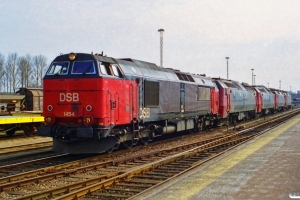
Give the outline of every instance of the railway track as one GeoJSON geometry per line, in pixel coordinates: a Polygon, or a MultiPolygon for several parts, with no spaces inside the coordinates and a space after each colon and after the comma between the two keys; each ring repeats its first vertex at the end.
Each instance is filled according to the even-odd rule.
{"type": "MultiPolygon", "coordinates": [[[[174,147],[165,146],[150,152],[143,151],[136,151],[129,155],[125,155],[101,161],[94,158],[43,168],[34,175],[25,174],[10,176],[0,179],[0,197],[9,199],[13,198],[18,199],[34,199],[45,198],[72,199],[82,197],[89,199],[101,198],[102,199],[126,199],[136,195],[165,181],[186,171],[235,147],[235,146],[247,141],[269,129],[273,126],[266,122],[259,126],[234,133],[229,134],[223,137],[217,137],[188,144],[178,145],[174,147]]],[[[274,118],[271,123],[279,124],[278,120],[285,120],[291,116],[286,114],[277,119],[274,118]]],[[[292,115],[296,115],[300,111],[294,111],[292,115]]]]}
{"type": "Polygon", "coordinates": [[[10,136],[6,135],[6,133],[2,131],[0,131],[0,139],[1,141],[6,140],[11,140],[13,138],[13,139],[22,138],[29,137],[24,134],[26,133],[20,132],[15,133],[13,137],[12,136],[10,136]]]}
{"type": "MultiPolygon", "coordinates": [[[[5,176],[5,174],[10,174],[14,173],[15,175],[8,176],[0,179],[0,187],[2,191],[8,188],[16,187],[16,189],[19,185],[23,185],[34,183],[40,183],[47,179],[55,179],[56,177],[60,177],[68,179],[70,174],[79,177],[89,177],[85,174],[100,169],[108,171],[105,172],[103,171],[99,173],[105,173],[109,172],[107,176],[109,177],[112,176],[113,171],[115,171],[122,166],[114,166],[118,163],[124,163],[124,152],[120,151],[116,153],[119,155],[114,155],[115,158],[112,158],[111,155],[102,155],[91,158],[83,159],[85,160],[76,161],[55,166],[49,166],[36,170],[26,172],[22,173],[18,173],[18,168],[24,170],[24,166],[41,165],[41,160],[35,161],[25,162],[20,164],[14,165],[4,166],[0,168],[0,172],[4,174],[1,176],[5,176]],[[111,166],[112,170],[108,170],[108,166],[111,166]],[[12,172],[16,169],[17,172],[12,172]],[[104,162],[103,160],[109,160],[104,162]]],[[[217,138],[217,137],[207,140],[203,140],[197,143],[193,144],[178,146],[175,148],[182,149],[187,148],[191,148],[195,145],[204,144],[217,138]]],[[[130,154],[138,154],[139,150],[144,147],[139,147],[134,151],[130,154]]],[[[148,154],[150,156],[159,153],[156,151],[148,154]]],[[[44,163],[51,162],[47,159],[42,161],[44,163]]],[[[140,155],[134,156],[131,155],[131,158],[140,157],[140,155]]],[[[52,165],[56,164],[52,161],[51,161],[52,165]]],[[[147,156],[145,153],[141,156],[147,156]]]]}
{"type": "Polygon", "coordinates": [[[6,156],[12,154],[16,154],[16,153],[32,151],[37,150],[49,148],[52,146],[52,141],[50,142],[41,142],[37,143],[27,144],[12,146],[4,147],[0,148],[0,156],[6,156]]]}

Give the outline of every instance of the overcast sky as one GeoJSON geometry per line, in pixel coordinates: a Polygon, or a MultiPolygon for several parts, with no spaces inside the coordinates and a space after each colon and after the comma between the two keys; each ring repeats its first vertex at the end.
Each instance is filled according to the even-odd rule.
{"type": "Polygon", "coordinates": [[[279,83],[281,79],[281,89],[290,90],[290,85],[293,91],[300,90],[299,80],[300,76],[300,0],[163,0],[68,0],[26,0],[22,1],[12,0],[0,0],[0,52],[6,56],[10,53],[17,52],[19,56],[29,54],[33,56],[41,54],[47,57],[49,64],[59,53],[81,52],[88,53],[92,52],[99,53],[103,51],[108,56],[119,58],[128,57],[153,63],[160,64],[160,41],[158,29],[162,28],[165,30],[163,38],[163,66],[167,68],[173,68],[181,71],[202,74],[212,77],[226,78],[226,57],[230,57],[229,62],[229,78],[242,82],[252,83],[251,68],[254,68],[255,79],[256,84],[270,85],[270,87],[279,88],[279,83]]]}

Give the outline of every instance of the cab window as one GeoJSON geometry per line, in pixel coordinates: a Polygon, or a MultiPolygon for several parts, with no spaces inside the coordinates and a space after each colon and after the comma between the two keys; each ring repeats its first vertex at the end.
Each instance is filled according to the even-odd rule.
{"type": "Polygon", "coordinates": [[[69,62],[53,62],[51,66],[49,67],[49,71],[48,69],[47,75],[66,75],[68,74],[69,62]]]}
{"type": "Polygon", "coordinates": [[[122,78],[121,73],[118,68],[117,65],[112,65],[113,75],[121,78],[121,76],[122,78]]]}
{"type": "Polygon", "coordinates": [[[93,61],[77,61],[73,63],[72,72],[72,74],[83,74],[81,75],[90,74],[96,74],[94,63],[93,61]]]}
{"type": "Polygon", "coordinates": [[[122,78],[122,74],[119,68],[118,69],[118,65],[104,62],[99,62],[99,72],[100,70],[101,74],[106,75],[113,76],[117,77],[122,78]]]}
{"type": "Polygon", "coordinates": [[[107,72],[108,75],[113,75],[112,71],[111,66],[110,64],[105,64],[105,68],[107,72]]]}
{"type": "Polygon", "coordinates": [[[104,64],[103,63],[99,63],[99,67],[100,71],[103,75],[107,75],[107,72],[104,64]]]}

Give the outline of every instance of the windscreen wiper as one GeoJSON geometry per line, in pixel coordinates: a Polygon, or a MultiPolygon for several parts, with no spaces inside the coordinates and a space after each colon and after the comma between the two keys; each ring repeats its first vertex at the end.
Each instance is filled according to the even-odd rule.
{"type": "Polygon", "coordinates": [[[61,67],[61,68],[55,75],[59,76],[61,74],[63,67],[61,67]]]}
{"type": "Polygon", "coordinates": [[[87,68],[82,74],[83,75],[84,75],[91,70],[91,66],[87,68]]]}

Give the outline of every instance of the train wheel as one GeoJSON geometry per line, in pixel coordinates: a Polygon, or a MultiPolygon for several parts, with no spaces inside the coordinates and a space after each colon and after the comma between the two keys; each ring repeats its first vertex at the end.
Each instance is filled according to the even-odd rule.
{"type": "Polygon", "coordinates": [[[133,141],[131,140],[129,140],[122,143],[122,144],[125,148],[130,149],[133,145],[133,141]]]}
{"type": "Polygon", "coordinates": [[[16,129],[14,128],[12,129],[11,129],[7,131],[6,130],[6,135],[9,136],[13,136],[15,133],[16,129]]]}
{"type": "Polygon", "coordinates": [[[198,132],[204,129],[204,124],[202,120],[200,121],[198,121],[197,124],[197,128],[196,128],[198,132]]]}
{"type": "Polygon", "coordinates": [[[140,141],[142,145],[144,145],[148,144],[148,143],[150,139],[149,137],[142,137],[144,138],[140,138],[140,141]]]}
{"type": "Polygon", "coordinates": [[[144,145],[148,144],[148,143],[150,140],[150,135],[151,133],[149,129],[141,129],[139,133],[139,140],[140,144],[144,145]]]}
{"type": "Polygon", "coordinates": [[[32,136],[36,134],[35,131],[36,131],[36,127],[32,125],[26,125],[28,126],[23,126],[22,128],[24,132],[27,136],[32,136]]]}
{"type": "Polygon", "coordinates": [[[149,137],[149,141],[152,141],[155,136],[155,133],[154,132],[150,132],[149,137]]]}

